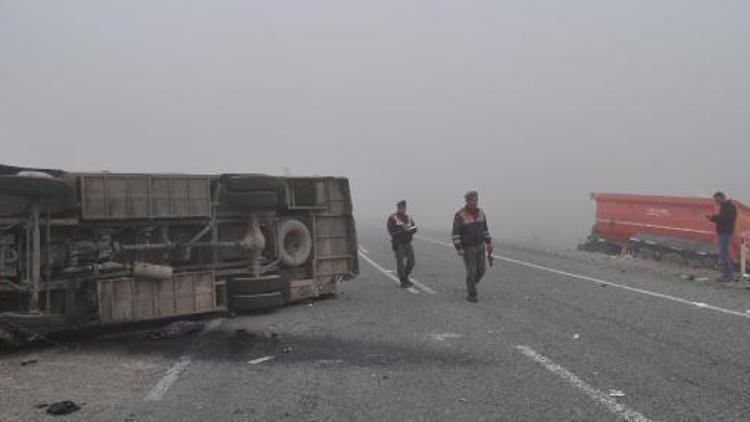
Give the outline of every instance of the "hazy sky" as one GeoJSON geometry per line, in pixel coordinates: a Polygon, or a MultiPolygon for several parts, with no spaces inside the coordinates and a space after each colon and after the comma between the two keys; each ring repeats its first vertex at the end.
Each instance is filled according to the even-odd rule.
{"type": "Polygon", "coordinates": [[[548,0],[462,1],[248,1],[12,1],[0,0],[0,161],[9,164],[81,170],[281,173],[286,166],[296,175],[342,175],[351,178],[358,221],[383,223],[396,200],[406,198],[417,223],[447,230],[466,190],[477,189],[496,236],[572,243],[586,235],[592,221],[591,190],[703,195],[719,189],[750,203],[750,1],[645,0],[641,1],[548,0]]]}

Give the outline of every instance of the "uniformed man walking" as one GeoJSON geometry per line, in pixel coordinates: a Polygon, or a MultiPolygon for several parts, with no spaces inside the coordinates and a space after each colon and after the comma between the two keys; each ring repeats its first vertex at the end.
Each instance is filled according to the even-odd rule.
{"type": "Polygon", "coordinates": [[[397,203],[397,212],[388,217],[387,228],[391,237],[392,247],[395,255],[397,267],[397,272],[402,288],[408,288],[414,284],[408,279],[415,264],[414,250],[412,245],[413,235],[418,231],[413,219],[406,213],[406,201],[402,200],[397,203]]]}
{"type": "Polygon", "coordinates": [[[468,294],[467,300],[471,302],[477,302],[477,285],[486,271],[486,257],[492,258],[493,248],[485,214],[478,206],[478,194],[475,190],[465,194],[466,205],[455,214],[452,231],[452,237],[453,243],[459,255],[463,256],[464,263],[466,268],[466,282],[468,294]]]}

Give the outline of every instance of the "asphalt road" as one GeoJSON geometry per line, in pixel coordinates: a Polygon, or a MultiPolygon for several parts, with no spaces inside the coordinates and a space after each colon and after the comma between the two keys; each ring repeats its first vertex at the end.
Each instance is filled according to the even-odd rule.
{"type": "Polygon", "coordinates": [[[446,234],[429,234],[415,241],[417,288],[406,291],[392,279],[393,258],[382,230],[360,230],[361,276],[343,284],[337,298],[283,308],[271,313],[210,320],[202,333],[164,340],[142,340],[138,331],[71,340],[61,345],[0,353],[0,421],[55,420],[86,421],[284,421],[372,420],[459,421],[503,420],[508,421],[750,421],[750,336],[750,292],[744,285],[722,286],[712,282],[686,281],[665,270],[627,261],[502,244],[497,248],[498,260],[479,286],[479,304],[466,302],[463,263],[448,244],[446,234]],[[62,400],[83,403],[82,410],[66,417],[48,417],[38,405],[62,400]],[[38,362],[24,366],[19,363],[30,357],[38,362]]]}

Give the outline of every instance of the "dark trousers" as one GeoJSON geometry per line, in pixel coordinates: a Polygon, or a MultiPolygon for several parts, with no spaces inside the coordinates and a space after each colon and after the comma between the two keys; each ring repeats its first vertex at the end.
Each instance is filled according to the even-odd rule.
{"type": "Polygon", "coordinates": [[[463,257],[466,269],[466,281],[468,296],[475,298],[477,297],[477,291],[476,286],[480,281],[486,270],[485,246],[483,245],[463,247],[464,253],[463,257]]]}
{"type": "Polygon", "coordinates": [[[402,284],[407,283],[410,275],[415,264],[415,259],[413,247],[411,243],[406,244],[395,244],[394,249],[396,261],[398,277],[402,284]]]}
{"type": "Polygon", "coordinates": [[[734,267],[730,253],[730,247],[732,238],[732,234],[723,234],[719,236],[719,253],[720,265],[722,273],[722,278],[726,281],[732,281],[734,278],[734,267]]]}

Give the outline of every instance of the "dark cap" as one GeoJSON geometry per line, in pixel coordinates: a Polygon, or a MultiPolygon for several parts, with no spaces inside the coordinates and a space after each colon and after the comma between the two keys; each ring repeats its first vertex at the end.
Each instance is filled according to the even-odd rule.
{"type": "Polygon", "coordinates": [[[405,205],[407,204],[405,200],[401,200],[399,201],[398,201],[396,205],[399,207],[403,206],[407,206],[405,205]]]}
{"type": "Polygon", "coordinates": [[[478,192],[476,191],[468,191],[464,196],[466,200],[471,199],[477,199],[478,197],[478,192]]]}

